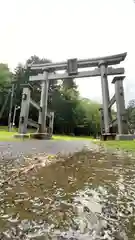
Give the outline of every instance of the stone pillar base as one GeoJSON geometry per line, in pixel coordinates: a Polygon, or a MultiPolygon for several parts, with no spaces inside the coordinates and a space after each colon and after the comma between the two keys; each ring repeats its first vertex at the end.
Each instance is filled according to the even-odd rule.
{"type": "Polygon", "coordinates": [[[37,139],[44,140],[47,139],[45,140],[49,139],[48,140],[52,138],[52,135],[50,135],[46,133],[32,133],[31,135],[30,133],[30,138],[37,139]]]}
{"type": "Polygon", "coordinates": [[[124,140],[128,140],[126,141],[135,139],[135,135],[133,134],[120,134],[116,135],[115,141],[116,140],[122,140],[120,141],[124,140]]]}
{"type": "Polygon", "coordinates": [[[116,134],[114,133],[105,133],[101,135],[101,140],[104,141],[111,140],[115,140],[116,134]]]}
{"type": "Polygon", "coordinates": [[[24,134],[18,133],[14,135],[14,137],[20,139],[18,138],[22,139],[26,138],[24,139],[28,138],[26,139],[30,138],[30,135],[28,134],[24,134]]]}

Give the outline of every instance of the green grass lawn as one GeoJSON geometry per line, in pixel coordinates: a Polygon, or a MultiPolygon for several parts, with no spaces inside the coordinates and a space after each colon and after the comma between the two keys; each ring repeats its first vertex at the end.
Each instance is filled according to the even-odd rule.
{"type": "Polygon", "coordinates": [[[135,151],[135,140],[127,141],[122,140],[124,141],[114,140],[112,141],[98,141],[100,142],[95,141],[95,143],[99,144],[100,146],[104,146],[109,148],[118,149],[116,150],[121,149],[127,151],[135,151]]]}
{"type": "MultiPolygon", "coordinates": [[[[15,133],[17,133],[17,129],[15,128],[12,132],[8,132],[8,128],[4,126],[1,126],[0,129],[0,141],[18,141],[22,140],[18,138],[14,138],[15,133]]],[[[63,140],[67,141],[74,140],[83,140],[87,139],[90,140],[93,138],[91,137],[86,137],[88,136],[80,137],[71,136],[61,135],[53,135],[52,139],[55,140],[63,140]]],[[[31,129],[30,128],[29,133],[33,132],[33,129],[31,129]]]]}
{"type": "Polygon", "coordinates": [[[11,132],[1,131],[0,129],[0,141],[14,141],[18,139],[14,138],[14,136],[15,132],[11,132]]]}
{"type": "Polygon", "coordinates": [[[0,141],[16,141],[19,139],[14,138],[14,135],[17,131],[17,129],[15,129],[11,132],[8,132],[8,128],[6,127],[0,127],[0,141]]]}
{"type": "MultiPolygon", "coordinates": [[[[0,126],[0,141],[19,141],[22,139],[16,138],[13,136],[17,133],[18,129],[16,128],[12,129],[12,131],[10,132],[8,132],[8,127],[6,126],[0,126]]],[[[33,130],[30,130],[31,133],[33,130]]],[[[23,140],[25,140],[24,138],[23,140]]]]}
{"type": "Polygon", "coordinates": [[[76,137],[78,136],[74,136],[60,135],[53,135],[53,139],[56,140],[63,140],[67,141],[74,140],[92,140],[92,137],[88,136],[80,136],[76,137]]]}

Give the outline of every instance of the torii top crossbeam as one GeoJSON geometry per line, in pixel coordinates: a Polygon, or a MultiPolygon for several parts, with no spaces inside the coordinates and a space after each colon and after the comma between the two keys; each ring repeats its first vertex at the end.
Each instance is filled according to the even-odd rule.
{"type": "MultiPolygon", "coordinates": [[[[103,61],[107,66],[112,65],[119,64],[122,60],[123,62],[127,54],[125,51],[125,53],[109,56],[102,57],[98,58],[87,59],[77,60],[77,67],[79,68],[94,67],[99,66],[100,62],[103,61]]],[[[61,62],[59,63],[54,63],[36,64],[28,64],[27,67],[30,67],[31,70],[44,70],[49,71],[49,70],[53,71],[58,70],[63,70],[67,69],[67,62],[61,62]]]]}

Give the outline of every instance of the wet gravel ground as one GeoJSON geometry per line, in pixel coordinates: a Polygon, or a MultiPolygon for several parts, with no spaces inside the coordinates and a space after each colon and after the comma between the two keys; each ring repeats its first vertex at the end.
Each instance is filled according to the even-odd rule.
{"type": "MultiPolygon", "coordinates": [[[[88,141],[81,141],[47,141],[41,146],[41,142],[27,142],[14,142],[9,151],[13,150],[13,156],[17,156],[15,150],[20,150],[25,154],[29,154],[35,143],[33,151],[38,151],[47,152],[51,154],[57,153],[61,151],[67,154],[62,156],[58,155],[49,160],[46,155],[42,154],[42,160],[46,159],[47,164],[36,167],[28,171],[19,171],[22,168],[21,163],[25,168],[25,163],[16,157],[13,161],[2,161],[0,165],[0,240],[16,239],[29,240],[29,239],[36,240],[92,240],[135,240],[135,158],[132,154],[128,155],[123,153],[118,155],[113,152],[104,152],[104,149],[100,149],[88,141]],[[84,146],[90,149],[80,151],[84,146]],[[68,155],[69,152],[73,154],[68,155]]],[[[40,155],[35,154],[37,157],[30,160],[39,163],[40,155]]]]}
{"type": "Polygon", "coordinates": [[[89,148],[94,148],[97,146],[88,140],[76,140],[71,141],[57,140],[32,140],[28,141],[26,140],[22,142],[18,141],[19,142],[0,142],[0,159],[14,159],[19,157],[20,158],[26,155],[38,153],[42,153],[44,152],[48,154],[56,154],[59,152],[66,154],[67,153],[72,153],[76,151],[79,151],[86,146],[89,148]]]}

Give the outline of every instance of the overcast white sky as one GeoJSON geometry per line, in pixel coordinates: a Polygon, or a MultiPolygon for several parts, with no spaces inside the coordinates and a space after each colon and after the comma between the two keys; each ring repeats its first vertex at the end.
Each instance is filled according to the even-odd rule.
{"type": "MultiPolygon", "coordinates": [[[[132,98],[135,98],[135,16],[135,3],[131,0],[0,0],[0,62],[8,63],[9,67],[13,70],[16,66],[18,62],[24,63],[30,56],[35,54],[41,57],[45,57],[55,62],[58,61],[64,61],[69,58],[89,58],[127,52],[128,54],[126,61],[122,64],[126,69],[125,92],[127,101],[132,98]]],[[[81,95],[99,101],[101,100],[101,86],[100,79],[96,78],[88,78],[86,79],[78,79],[77,82],[81,95]]],[[[111,96],[113,92],[113,86],[111,86],[111,96]]]]}

